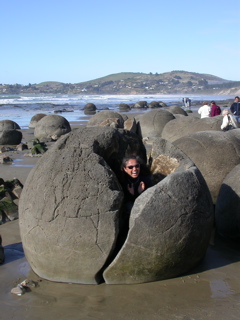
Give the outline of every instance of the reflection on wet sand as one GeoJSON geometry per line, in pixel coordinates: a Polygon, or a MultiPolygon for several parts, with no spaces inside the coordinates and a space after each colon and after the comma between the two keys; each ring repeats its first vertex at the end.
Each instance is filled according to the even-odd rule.
{"type": "Polygon", "coordinates": [[[1,315],[5,314],[3,320],[14,319],[84,319],[127,319],[136,320],[149,319],[153,320],[180,319],[184,320],[195,319],[238,319],[240,310],[240,252],[238,244],[227,242],[219,238],[215,240],[215,245],[208,248],[206,256],[200,265],[189,273],[177,278],[157,282],[134,285],[82,285],[51,282],[40,278],[32,272],[22,250],[18,227],[18,220],[0,226],[0,232],[4,240],[3,244],[6,249],[6,263],[0,266],[0,276],[1,284],[0,301],[1,315]],[[26,278],[36,281],[37,286],[21,296],[17,296],[10,293],[11,289],[26,278]]]}

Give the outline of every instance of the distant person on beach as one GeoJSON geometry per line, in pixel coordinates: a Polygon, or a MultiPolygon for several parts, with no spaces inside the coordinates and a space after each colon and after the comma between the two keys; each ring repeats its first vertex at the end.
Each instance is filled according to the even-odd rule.
{"type": "Polygon", "coordinates": [[[235,99],[234,103],[231,105],[230,109],[232,113],[235,116],[235,120],[236,118],[237,122],[240,122],[240,100],[239,96],[236,96],[235,99]]]}
{"type": "Polygon", "coordinates": [[[216,105],[215,101],[211,101],[211,112],[210,116],[213,117],[219,115],[221,115],[221,108],[217,105],[216,105]]]}
{"type": "Polygon", "coordinates": [[[221,130],[226,131],[238,128],[238,124],[234,117],[230,113],[228,109],[224,109],[222,113],[223,117],[223,121],[221,126],[221,130]]]}
{"type": "Polygon", "coordinates": [[[191,99],[187,98],[183,98],[182,101],[185,108],[186,109],[190,110],[191,108],[191,99]]]}
{"type": "Polygon", "coordinates": [[[202,106],[199,108],[198,113],[199,115],[200,113],[201,119],[204,118],[210,117],[210,115],[211,109],[207,101],[204,101],[202,106]]]}

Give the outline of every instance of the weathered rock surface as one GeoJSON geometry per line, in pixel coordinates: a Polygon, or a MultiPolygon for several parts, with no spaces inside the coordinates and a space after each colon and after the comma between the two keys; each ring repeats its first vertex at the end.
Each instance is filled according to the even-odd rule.
{"type": "Polygon", "coordinates": [[[192,133],[174,141],[173,144],[182,150],[195,164],[198,167],[206,181],[212,196],[213,202],[215,204],[222,182],[226,176],[236,165],[240,163],[240,129],[233,130],[226,133],[218,131],[204,131],[192,133]]]}
{"type": "Polygon", "coordinates": [[[35,127],[34,134],[35,138],[41,139],[44,138],[50,138],[53,136],[58,138],[63,135],[71,131],[71,127],[68,121],[63,117],[59,115],[47,115],[37,122],[36,126],[35,127]]]}
{"type": "Polygon", "coordinates": [[[21,129],[19,125],[15,122],[11,120],[1,120],[0,123],[0,132],[6,130],[10,130],[21,129]]]}
{"type": "Polygon", "coordinates": [[[40,159],[29,175],[24,187],[19,206],[20,224],[20,231],[26,256],[34,271],[44,278],[55,281],[83,283],[97,283],[102,280],[99,273],[114,248],[119,230],[119,214],[123,199],[123,193],[115,174],[108,164],[119,166],[116,160],[121,161],[121,153],[125,154],[127,150],[132,150],[130,145],[134,144],[132,153],[142,146],[140,138],[128,131],[122,131],[127,136],[123,139],[118,130],[105,127],[86,127],[79,129],[75,129],[70,133],[58,140],[54,146],[40,159]]]}
{"type": "Polygon", "coordinates": [[[174,114],[180,114],[186,116],[188,116],[187,112],[179,106],[177,105],[172,105],[170,106],[166,109],[174,114]]]}
{"type": "Polygon", "coordinates": [[[142,138],[149,137],[161,137],[161,136],[163,129],[168,122],[176,118],[174,116],[171,112],[163,109],[154,109],[138,117],[138,133],[142,138]]]}
{"type": "Polygon", "coordinates": [[[39,120],[40,120],[44,117],[47,115],[42,113],[37,113],[39,114],[34,115],[31,119],[30,121],[29,128],[35,128],[35,127],[39,120]]]}
{"type": "Polygon", "coordinates": [[[223,181],[219,193],[216,204],[215,213],[216,228],[219,234],[227,238],[237,239],[240,238],[240,187],[239,183],[240,179],[240,163],[230,171],[223,181]]]}
{"type": "Polygon", "coordinates": [[[162,139],[156,140],[151,157],[152,164],[155,160],[155,171],[164,169],[167,177],[141,194],[134,204],[130,218],[130,228],[126,241],[119,246],[119,239],[122,229],[121,218],[124,213],[122,204],[124,200],[121,184],[119,182],[121,159],[127,154],[138,154],[146,162],[146,151],[140,138],[131,131],[106,127],[93,126],[76,129],[62,137],[39,160],[28,176],[19,202],[19,222],[22,241],[26,257],[35,273],[44,278],[54,281],[93,284],[101,282],[103,275],[106,283],[136,283],[154,281],[179,275],[196,265],[204,256],[208,243],[213,220],[212,201],[208,188],[201,174],[188,157],[168,142],[162,139]],[[170,159],[171,165],[166,169],[166,159],[170,159]]]}
{"type": "Polygon", "coordinates": [[[0,145],[17,145],[21,143],[22,137],[22,132],[18,130],[12,129],[5,129],[2,131],[0,131],[0,145]]]}
{"type": "Polygon", "coordinates": [[[151,164],[151,171],[154,183],[156,183],[160,181],[170,174],[176,172],[180,171],[184,171],[194,166],[194,163],[178,148],[168,141],[164,139],[160,138],[155,138],[152,144],[152,148],[151,152],[149,156],[149,161],[151,164]]]}
{"type": "Polygon", "coordinates": [[[171,174],[156,185],[142,193],[136,200],[131,213],[129,231],[127,239],[124,245],[112,263],[108,266],[103,275],[107,284],[119,284],[150,282],[173,277],[187,271],[198,264],[205,254],[209,241],[213,220],[213,208],[210,194],[205,182],[197,168],[191,166],[188,170],[171,174]]]}
{"type": "Polygon", "coordinates": [[[194,132],[203,131],[211,131],[209,130],[217,131],[221,131],[222,117],[223,116],[219,116],[208,118],[199,119],[199,118],[194,116],[182,117],[177,117],[176,115],[176,119],[167,123],[164,128],[162,134],[162,138],[172,142],[184,136],[194,132]]]}
{"type": "Polygon", "coordinates": [[[107,123],[106,121],[109,119],[118,119],[119,127],[122,128],[124,127],[124,120],[122,116],[118,113],[114,111],[106,110],[105,110],[96,114],[90,118],[87,124],[88,127],[93,126],[100,126],[103,122],[107,123]]]}

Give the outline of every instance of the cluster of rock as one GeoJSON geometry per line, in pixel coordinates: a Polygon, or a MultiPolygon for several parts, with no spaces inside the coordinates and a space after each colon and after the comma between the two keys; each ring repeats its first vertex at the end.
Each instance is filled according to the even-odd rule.
{"type": "Polygon", "coordinates": [[[1,177],[0,180],[0,224],[17,219],[18,219],[18,206],[20,197],[23,187],[21,183],[18,179],[14,179],[10,181],[4,181],[1,177]]]}
{"type": "Polygon", "coordinates": [[[240,190],[236,181],[240,170],[240,129],[227,132],[221,132],[222,116],[206,119],[190,116],[179,106],[172,106],[166,109],[155,107],[150,111],[132,118],[114,111],[107,110],[99,112],[92,116],[86,126],[70,130],[66,122],[58,121],[63,124],[63,132],[59,128],[50,131],[50,123],[45,116],[37,122],[35,129],[42,124],[39,139],[58,137],[56,142],[41,158],[28,176],[19,203],[20,232],[26,256],[34,271],[41,277],[54,281],[93,284],[104,281],[109,284],[124,284],[148,282],[174,277],[190,270],[202,260],[207,249],[215,217],[217,231],[223,236],[236,239],[240,237],[239,213],[237,209],[240,204],[240,190]],[[124,214],[124,195],[120,180],[120,169],[122,158],[130,154],[136,154],[149,163],[155,185],[142,193],[135,202],[131,211],[127,235],[123,241],[119,241],[125,233],[121,221],[124,214]]]}
{"type": "Polygon", "coordinates": [[[42,277],[54,281],[95,284],[104,281],[109,284],[122,283],[138,283],[170,278],[188,271],[199,263],[204,256],[208,245],[214,218],[213,205],[210,192],[201,173],[190,158],[171,143],[159,137],[164,126],[175,119],[174,114],[163,109],[153,110],[137,119],[131,119],[111,111],[102,111],[93,116],[85,127],[73,130],[59,139],[38,162],[27,178],[20,201],[19,211],[21,236],[26,256],[34,271],[42,277]],[[121,218],[124,214],[124,195],[119,181],[121,160],[128,154],[138,154],[145,160],[149,159],[156,184],[140,195],[135,202],[130,215],[129,230],[126,238],[119,246],[119,241],[124,231],[121,224],[121,218]],[[147,152],[142,140],[151,132],[152,139],[151,151],[147,152]],[[153,136],[155,127],[158,137],[153,136]],[[162,117],[155,113],[161,112],[162,117]]]}

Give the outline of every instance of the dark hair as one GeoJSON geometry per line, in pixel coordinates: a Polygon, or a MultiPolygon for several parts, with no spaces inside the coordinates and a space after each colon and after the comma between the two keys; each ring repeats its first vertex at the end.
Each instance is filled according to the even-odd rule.
{"type": "Polygon", "coordinates": [[[211,101],[211,104],[215,104],[215,101],[211,101]]]}
{"type": "Polygon", "coordinates": [[[143,163],[142,159],[138,156],[133,155],[129,155],[129,156],[124,157],[122,161],[121,168],[123,171],[123,168],[126,168],[126,164],[129,160],[134,159],[141,165],[143,164],[143,163]]]}
{"type": "Polygon", "coordinates": [[[236,96],[235,99],[240,99],[239,96],[236,96]]]}

